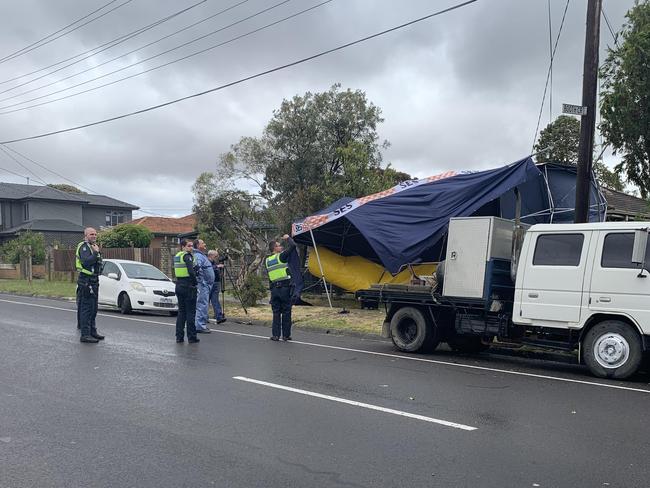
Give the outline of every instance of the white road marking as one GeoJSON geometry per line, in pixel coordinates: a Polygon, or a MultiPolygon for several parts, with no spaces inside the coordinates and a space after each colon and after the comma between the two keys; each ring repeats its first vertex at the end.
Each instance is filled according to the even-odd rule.
{"type": "Polygon", "coordinates": [[[467,431],[477,430],[478,428],[462,424],[397,410],[333,396],[286,386],[268,382],[235,375],[233,379],[256,384],[273,388],[322,399],[345,404],[401,416],[432,423],[438,424],[467,431]]]}
{"type": "MultiPolygon", "coordinates": [[[[650,390],[610,384],[545,375],[473,365],[395,354],[378,352],[352,348],[292,340],[291,343],[315,347],[331,349],[390,358],[394,358],[412,361],[469,369],[542,379],[613,389],[645,393],[650,395],[650,390]]],[[[0,299],[3,302],[27,306],[59,310],[76,313],[76,309],[51,306],[11,300],[0,299]]],[[[115,319],[170,326],[174,323],[127,317],[110,314],[97,314],[115,319]]],[[[212,332],[268,340],[267,336],[211,328],[212,332]]]]}

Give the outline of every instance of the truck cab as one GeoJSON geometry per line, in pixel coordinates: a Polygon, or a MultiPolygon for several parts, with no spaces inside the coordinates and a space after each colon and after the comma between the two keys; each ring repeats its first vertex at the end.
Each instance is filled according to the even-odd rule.
{"type": "Polygon", "coordinates": [[[516,279],[512,318],[513,323],[523,326],[574,331],[577,343],[581,348],[581,357],[594,373],[603,377],[626,377],[638,368],[643,350],[648,348],[648,338],[650,334],[650,281],[644,264],[648,262],[647,229],[650,223],[628,222],[582,224],[542,224],[533,226],[527,231],[521,251],[516,279]],[[633,259],[635,244],[638,249],[642,245],[642,257],[633,259]]]}

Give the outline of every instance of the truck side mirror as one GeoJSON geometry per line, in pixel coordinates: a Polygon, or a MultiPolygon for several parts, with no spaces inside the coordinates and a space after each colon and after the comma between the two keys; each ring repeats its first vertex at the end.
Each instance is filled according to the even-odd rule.
{"type": "Polygon", "coordinates": [[[640,229],[634,231],[634,241],[633,245],[632,258],[631,260],[633,264],[640,264],[641,270],[638,277],[643,277],[647,276],[643,274],[646,264],[645,260],[646,258],[646,251],[648,239],[648,229],[640,229]]]}

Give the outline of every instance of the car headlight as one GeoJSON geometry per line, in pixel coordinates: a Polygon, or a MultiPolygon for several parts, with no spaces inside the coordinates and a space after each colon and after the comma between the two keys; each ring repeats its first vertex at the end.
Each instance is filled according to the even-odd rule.
{"type": "Polygon", "coordinates": [[[143,293],[147,292],[146,291],[145,287],[140,283],[138,282],[131,282],[131,288],[136,291],[143,293]]]}

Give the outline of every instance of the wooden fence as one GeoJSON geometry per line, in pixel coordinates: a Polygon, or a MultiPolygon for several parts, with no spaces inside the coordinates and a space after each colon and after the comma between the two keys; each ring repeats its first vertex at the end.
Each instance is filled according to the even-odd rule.
{"type": "MultiPolygon", "coordinates": [[[[102,258],[109,259],[113,259],[130,260],[142,262],[161,268],[161,261],[162,253],[160,248],[106,248],[101,250],[102,258]]],[[[53,271],[60,272],[68,272],[75,271],[75,249],[52,249],[53,263],[53,271]]]]}

